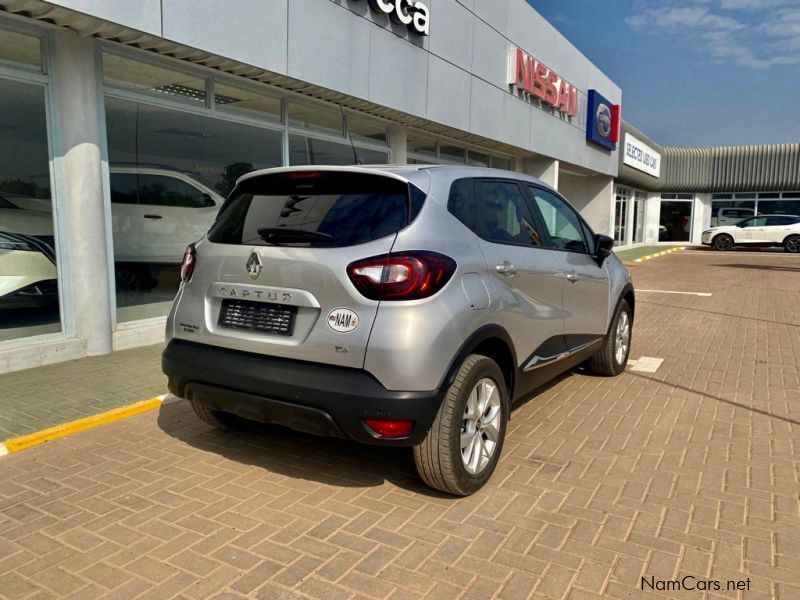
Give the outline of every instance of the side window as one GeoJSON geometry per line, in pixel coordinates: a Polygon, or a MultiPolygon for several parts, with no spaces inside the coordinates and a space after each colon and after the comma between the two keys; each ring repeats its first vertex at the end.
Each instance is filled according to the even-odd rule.
{"type": "Polygon", "coordinates": [[[743,225],[745,227],[762,227],[766,226],[767,222],[767,217],[753,217],[744,222],[743,225]]]}
{"type": "Polygon", "coordinates": [[[786,216],[771,216],[767,218],[767,226],[784,226],[791,225],[797,222],[797,218],[786,216]]]}
{"type": "Polygon", "coordinates": [[[137,193],[137,176],[133,173],[110,173],[110,195],[112,203],[121,204],[138,204],[137,193]]]}
{"type": "Polygon", "coordinates": [[[448,211],[472,231],[476,231],[476,213],[475,188],[475,180],[471,178],[467,178],[454,181],[451,186],[448,201],[448,211]]]}
{"type": "Polygon", "coordinates": [[[551,247],[558,249],[584,253],[588,253],[589,249],[581,221],[572,209],[560,198],[547,191],[533,187],[529,187],[530,192],[542,216],[544,224],[549,234],[551,247]]]}
{"type": "Polygon", "coordinates": [[[540,234],[536,229],[534,220],[529,211],[523,193],[515,182],[501,181],[485,181],[477,180],[475,187],[477,202],[477,234],[485,240],[498,243],[526,246],[541,246],[542,242],[540,234]]]}
{"type": "Polygon", "coordinates": [[[142,174],[139,177],[139,200],[141,204],[149,205],[190,208],[198,208],[213,206],[213,201],[199,189],[177,178],[160,175],[142,174]]]}

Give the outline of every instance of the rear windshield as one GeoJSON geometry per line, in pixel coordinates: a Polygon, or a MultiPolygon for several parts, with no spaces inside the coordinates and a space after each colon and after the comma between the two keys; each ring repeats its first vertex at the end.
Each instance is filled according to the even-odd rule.
{"type": "Polygon", "coordinates": [[[209,231],[208,239],[215,243],[241,245],[285,245],[311,247],[342,247],[362,244],[394,234],[409,224],[419,211],[424,200],[424,193],[414,186],[395,179],[369,174],[299,171],[247,179],[235,188],[209,231]]]}

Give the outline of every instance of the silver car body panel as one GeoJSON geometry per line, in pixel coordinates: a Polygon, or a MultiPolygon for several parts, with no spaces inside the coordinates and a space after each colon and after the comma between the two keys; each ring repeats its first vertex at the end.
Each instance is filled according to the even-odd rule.
{"type": "Polygon", "coordinates": [[[631,279],[626,269],[614,255],[598,266],[595,257],[554,250],[497,244],[482,240],[446,210],[451,183],[460,178],[502,178],[533,184],[554,191],[550,186],[534,178],[501,170],[467,167],[412,166],[296,167],[264,170],[245,175],[240,181],[267,174],[303,170],[372,173],[412,183],[428,195],[416,220],[396,234],[364,244],[342,248],[315,248],[221,245],[202,239],[197,245],[197,265],[190,281],[181,285],[167,323],[167,336],[226,348],[305,361],[365,369],[388,390],[424,391],[438,388],[465,342],[477,331],[487,326],[503,329],[510,337],[520,372],[529,365],[539,349],[568,332],[601,338],[607,331],[618,299],[631,279]],[[422,300],[377,302],[363,298],[350,281],[345,268],[353,261],[385,253],[428,249],[454,258],[458,268],[449,283],[434,296],[422,300]],[[299,308],[293,336],[285,337],[218,328],[219,305],[230,291],[248,292],[247,300],[260,291],[262,301],[274,302],[277,296],[299,308]],[[340,334],[329,327],[324,317],[337,307],[356,311],[361,322],[354,331],[340,334]],[[246,264],[251,253],[258,252],[264,266],[255,282],[247,272],[246,264]],[[500,272],[496,267],[509,262],[518,269],[512,277],[500,272]],[[576,283],[568,282],[566,275],[574,271],[578,276],[576,283]]]}

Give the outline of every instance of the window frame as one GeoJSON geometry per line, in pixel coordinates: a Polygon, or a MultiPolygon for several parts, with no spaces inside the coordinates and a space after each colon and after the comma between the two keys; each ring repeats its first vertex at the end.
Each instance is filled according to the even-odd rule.
{"type": "Polygon", "coordinates": [[[544,249],[575,254],[580,254],[592,257],[596,257],[596,234],[581,215],[571,204],[567,199],[557,192],[532,182],[524,182],[523,186],[528,197],[528,201],[535,213],[549,245],[541,247],[544,249]],[[532,189],[539,190],[543,192],[548,193],[562,201],[567,208],[576,218],[579,224],[579,232],[583,239],[587,251],[583,252],[566,248],[560,248],[553,245],[549,230],[546,226],[543,216],[537,204],[534,196],[531,192],[532,189]]]}
{"type": "Polygon", "coordinates": [[[47,135],[48,173],[51,195],[51,216],[56,256],[57,283],[59,307],[59,331],[16,337],[0,341],[0,351],[20,345],[54,341],[62,342],[75,336],[75,322],[72,301],[72,287],[71,266],[67,258],[71,254],[63,232],[66,227],[66,208],[61,200],[66,194],[61,170],[56,160],[62,140],[55,110],[58,104],[58,92],[51,79],[53,55],[50,32],[41,25],[26,22],[12,15],[0,14],[0,29],[39,39],[41,69],[9,61],[0,61],[0,78],[10,81],[38,86],[43,92],[47,135]]]}
{"type": "Polygon", "coordinates": [[[765,227],[767,222],[767,217],[764,215],[755,215],[746,218],[736,224],[736,226],[743,228],[754,227],[765,227]],[[765,221],[763,225],[750,224],[749,222],[757,220],[755,219],[764,219],[765,221]]]}
{"type": "MultiPolygon", "coordinates": [[[[483,241],[494,244],[536,250],[540,250],[547,249],[544,245],[538,246],[531,244],[525,244],[509,241],[501,241],[486,238],[480,234],[478,224],[481,214],[478,187],[478,183],[501,183],[515,185],[519,191],[523,204],[531,218],[530,224],[536,229],[543,243],[546,235],[546,228],[543,234],[543,224],[539,217],[538,213],[531,210],[529,199],[524,188],[523,182],[515,179],[499,177],[468,177],[463,179],[472,179],[474,188],[475,200],[475,220],[473,233],[483,241]]],[[[450,213],[455,218],[461,222],[456,216],[450,213]]]]}
{"type": "Polygon", "coordinates": [[[800,223],[800,219],[797,218],[790,215],[766,215],[767,221],[766,227],[784,227],[794,225],[800,223]],[[780,223],[771,223],[770,220],[782,220],[786,222],[780,223]]]}

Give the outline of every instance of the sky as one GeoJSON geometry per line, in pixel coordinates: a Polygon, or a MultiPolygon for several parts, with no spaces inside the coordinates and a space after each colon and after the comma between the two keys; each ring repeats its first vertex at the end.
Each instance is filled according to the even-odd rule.
{"type": "Polygon", "coordinates": [[[800,0],[526,0],[623,90],[622,118],[662,145],[677,146],[718,146],[747,144],[800,143],[800,0]]]}

